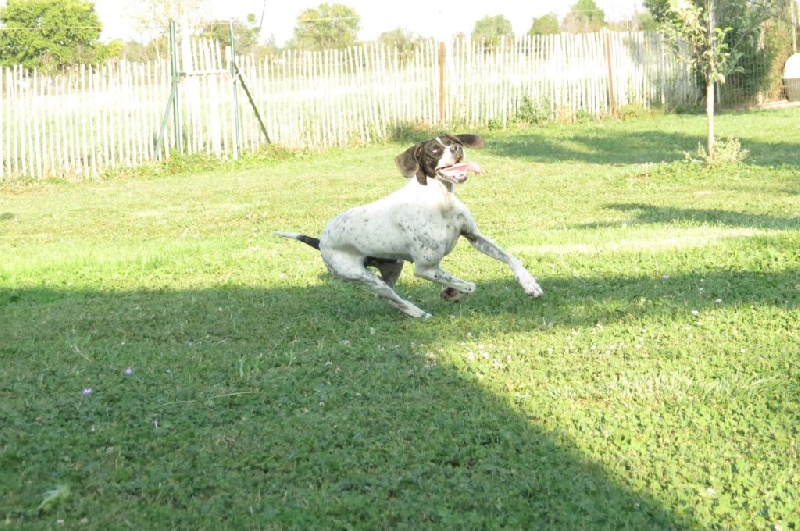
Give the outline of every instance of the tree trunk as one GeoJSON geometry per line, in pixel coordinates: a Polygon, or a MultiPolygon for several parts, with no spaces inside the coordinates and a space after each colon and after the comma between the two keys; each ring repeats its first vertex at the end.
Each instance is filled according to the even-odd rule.
{"type": "Polygon", "coordinates": [[[715,157],[714,152],[715,137],[714,126],[715,100],[714,82],[708,82],[706,89],[706,103],[707,125],[707,154],[709,162],[713,162],[715,157]]]}
{"type": "Polygon", "coordinates": [[[706,0],[707,34],[706,34],[708,49],[710,50],[709,59],[708,75],[706,77],[706,109],[708,129],[707,146],[707,154],[709,162],[713,162],[715,158],[714,151],[714,123],[715,95],[714,84],[717,77],[717,67],[715,63],[716,56],[715,19],[715,11],[714,0],[706,0]]]}

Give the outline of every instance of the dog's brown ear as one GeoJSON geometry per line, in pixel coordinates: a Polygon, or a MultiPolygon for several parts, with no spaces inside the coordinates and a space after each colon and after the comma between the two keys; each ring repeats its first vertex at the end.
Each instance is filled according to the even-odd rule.
{"type": "Polygon", "coordinates": [[[415,156],[415,151],[418,146],[412,146],[396,157],[395,161],[397,167],[405,178],[410,178],[415,176],[419,166],[418,162],[415,156]]]}
{"type": "Polygon", "coordinates": [[[404,152],[396,157],[395,161],[397,167],[405,178],[409,178],[416,177],[421,185],[427,185],[427,180],[420,170],[419,159],[420,152],[423,148],[423,144],[419,143],[409,148],[404,152]]]}
{"type": "Polygon", "coordinates": [[[464,146],[472,148],[480,149],[485,147],[485,143],[483,137],[479,135],[469,134],[458,134],[460,135],[455,135],[464,146]]]}

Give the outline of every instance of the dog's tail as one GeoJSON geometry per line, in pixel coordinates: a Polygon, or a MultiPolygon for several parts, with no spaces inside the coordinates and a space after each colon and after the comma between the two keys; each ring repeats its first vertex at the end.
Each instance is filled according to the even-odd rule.
{"type": "MultiPolygon", "coordinates": [[[[281,237],[298,240],[318,250],[320,247],[320,239],[308,236],[300,233],[277,231],[273,231],[272,234],[281,237]]],[[[394,264],[401,263],[401,260],[390,259],[367,256],[364,260],[364,265],[367,267],[379,267],[386,264],[394,264]]]]}
{"type": "Polygon", "coordinates": [[[281,237],[297,240],[310,246],[315,249],[319,250],[320,246],[320,242],[319,238],[311,237],[303,234],[292,232],[275,231],[271,234],[281,237]]]}

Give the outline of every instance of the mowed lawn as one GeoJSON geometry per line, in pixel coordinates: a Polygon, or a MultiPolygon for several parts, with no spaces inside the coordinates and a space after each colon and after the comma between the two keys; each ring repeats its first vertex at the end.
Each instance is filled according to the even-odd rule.
{"type": "Polygon", "coordinates": [[[397,290],[434,316],[416,321],[384,305],[362,288],[331,279],[313,248],[270,235],[273,230],[299,230],[316,236],[329,218],[346,208],[379,198],[404,184],[393,160],[411,141],[237,164],[211,171],[77,183],[0,184],[0,527],[108,529],[374,529],[378,528],[645,529],[673,528],[794,529],[800,520],[800,107],[718,115],[717,134],[737,138],[750,153],[743,163],[711,168],[684,160],[704,139],[704,116],[679,115],[483,132],[488,148],[467,153],[485,170],[458,189],[484,232],[523,260],[547,293],[543,299],[528,299],[505,266],[461,243],[443,263],[446,269],[477,284],[477,292],[455,305],[439,300],[439,286],[415,279],[407,266],[397,290]]]}

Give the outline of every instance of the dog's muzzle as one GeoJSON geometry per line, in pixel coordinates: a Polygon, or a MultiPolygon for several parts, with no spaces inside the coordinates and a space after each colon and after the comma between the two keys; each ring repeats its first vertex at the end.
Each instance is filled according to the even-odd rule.
{"type": "Polygon", "coordinates": [[[467,163],[460,163],[445,167],[437,168],[436,172],[438,177],[443,180],[458,184],[465,182],[468,177],[468,172],[472,172],[479,175],[481,172],[480,166],[474,162],[469,162],[467,163]]]}

